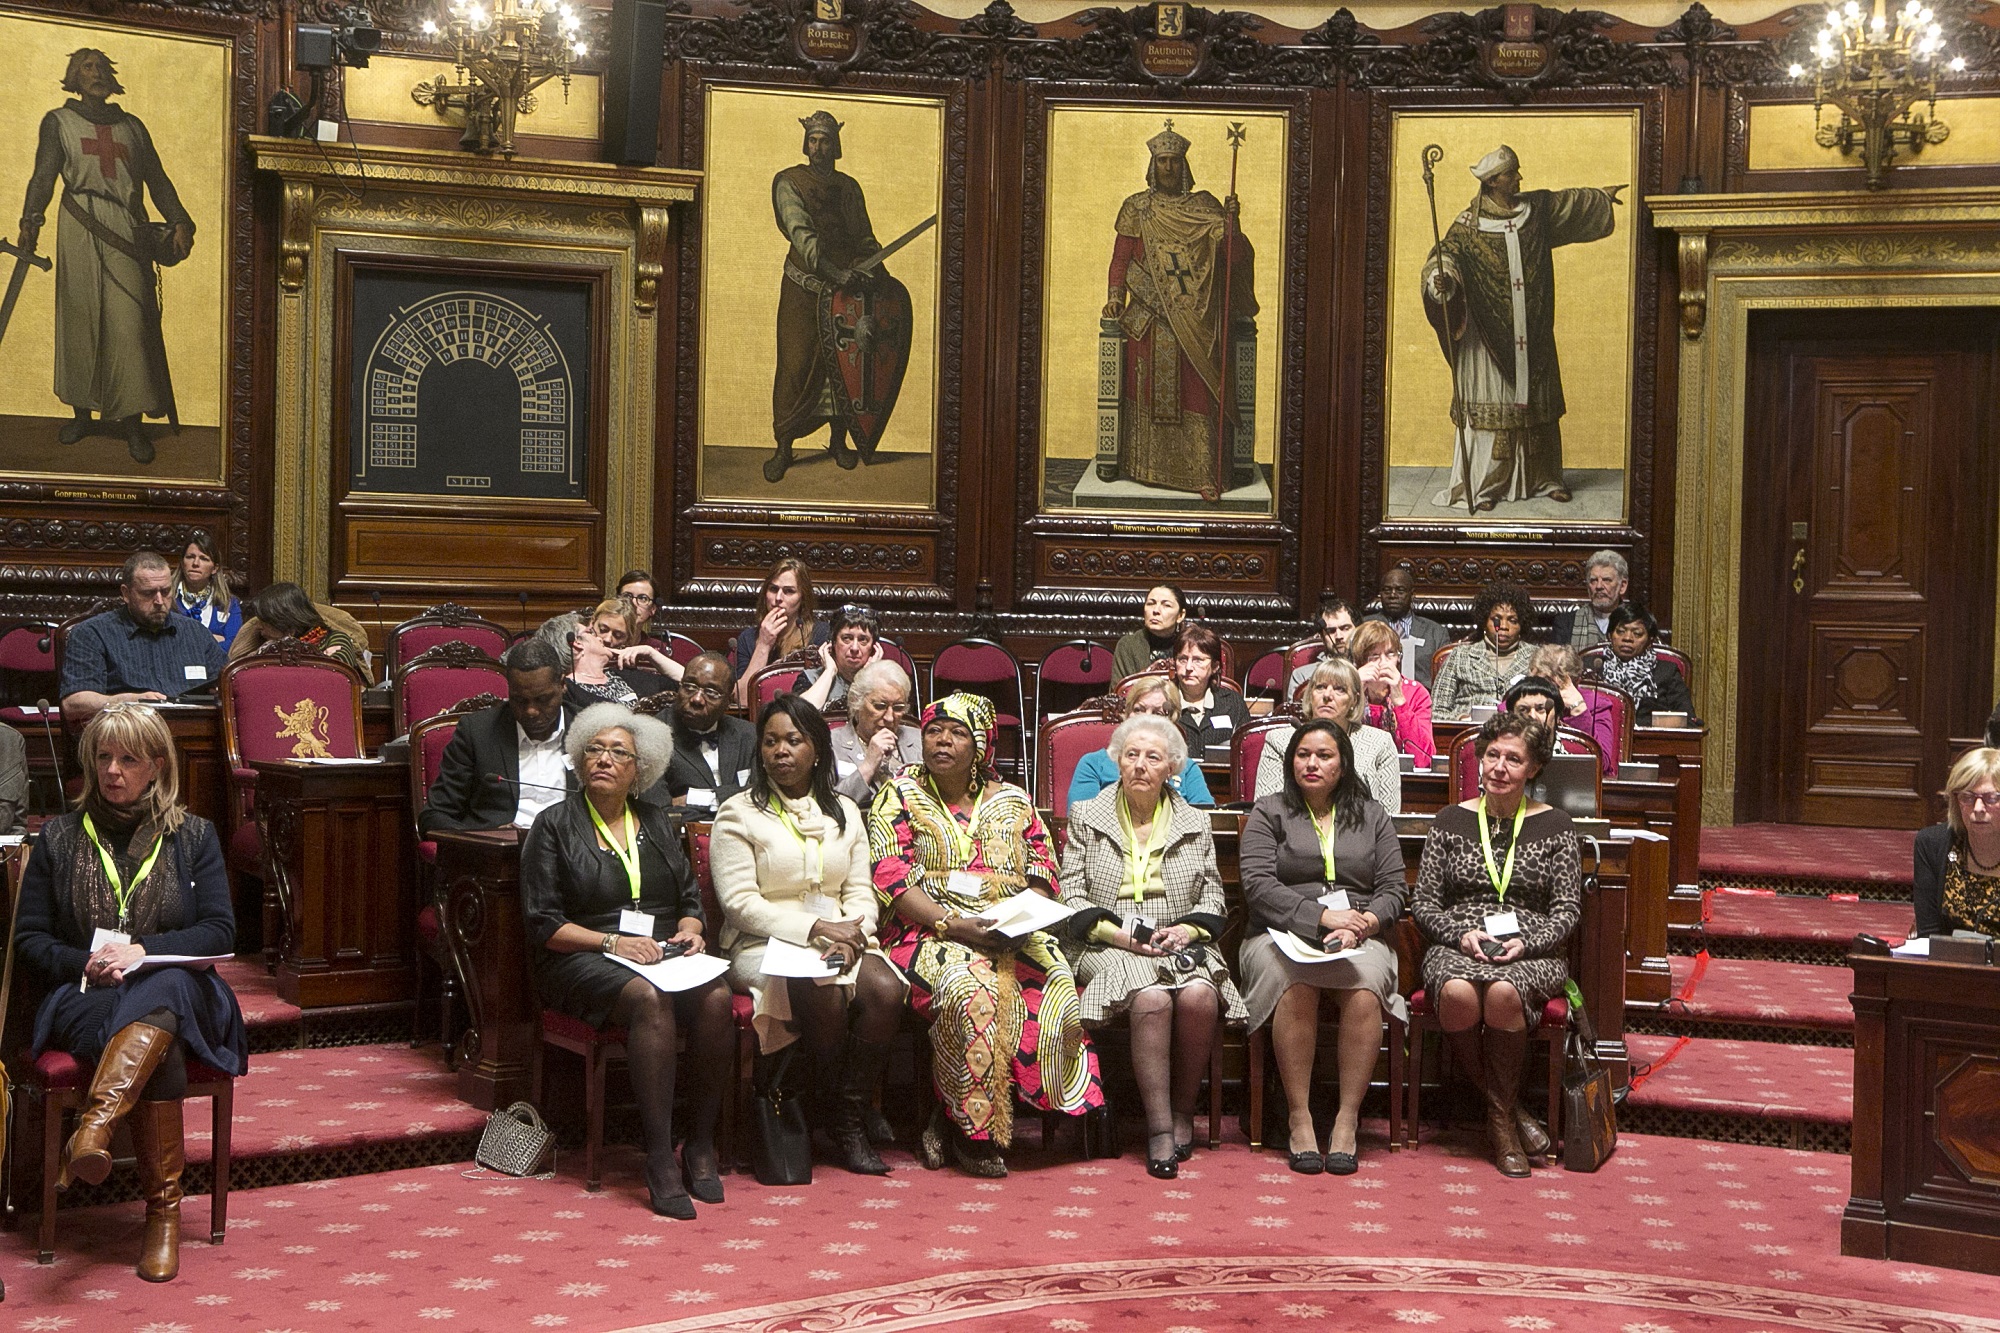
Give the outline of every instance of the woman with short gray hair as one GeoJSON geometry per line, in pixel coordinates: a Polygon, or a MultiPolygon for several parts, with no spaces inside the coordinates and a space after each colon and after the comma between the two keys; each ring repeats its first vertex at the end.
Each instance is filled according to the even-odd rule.
{"type": "Polygon", "coordinates": [[[1155,1178],[1173,1179],[1194,1145],[1192,1111],[1209,1061],[1218,1010],[1239,1018],[1245,1013],[1218,947],[1227,914],[1207,815],[1188,804],[1168,781],[1187,763],[1186,741],[1177,723],[1149,713],[1133,713],[1117,726],[1107,751],[1120,770],[1118,782],[1070,809],[1061,879],[1063,903],[1075,910],[1067,926],[1085,1024],[1101,1024],[1121,1014],[1129,1014],[1133,1069],[1148,1123],[1147,1168],[1155,1178]]]}
{"type": "Polygon", "coordinates": [[[900,665],[884,657],[861,667],[846,691],[847,721],[832,729],[830,742],[836,777],[835,790],[866,810],[882,786],[897,772],[922,761],[922,733],[907,724],[911,706],[911,682],[900,665]]]}
{"type": "Polygon", "coordinates": [[[689,1194],[706,1203],[723,1202],[713,1130],[734,1048],[730,992],[721,978],[669,995],[627,964],[655,964],[670,955],[706,952],[706,924],[696,880],[666,809],[631,799],[657,782],[671,760],[673,741],[667,724],[603,702],[584,709],[568,728],[564,743],[580,788],[538,815],[521,848],[520,894],[540,1003],[595,1027],[623,1026],[630,1074],[645,1136],[646,1180],[654,1212],[685,1221],[696,1217],[689,1194]],[[673,1134],[677,1047],[682,1024],[689,1030],[692,1117],[680,1165],[674,1161],[673,1134]]]}

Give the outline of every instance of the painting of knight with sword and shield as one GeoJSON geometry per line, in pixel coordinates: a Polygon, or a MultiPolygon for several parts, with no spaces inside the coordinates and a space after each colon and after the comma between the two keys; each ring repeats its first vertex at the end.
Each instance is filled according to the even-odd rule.
{"type": "Polygon", "coordinates": [[[701,489],[704,499],[925,508],[933,504],[938,229],[936,104],[923,99],[802,95],[772,90],[711,89],[704,291],[701,489]],[[754,144],[757,158],[778,161],[761,179],[763,199],[753,202],[744,148],[754,144]],[[778,133],[792,142],[774,153],[778,133]]]}
{"type": "Polygon", "coordinates": [[[226,189],[228,48],[225,44],[4,15],[0,31],[22,75],[0,99],[0,179],[21,192],[18,230],[0,243],[0,472],[219,482],[223,297],[220,266],[221,204],[226,189]]]}

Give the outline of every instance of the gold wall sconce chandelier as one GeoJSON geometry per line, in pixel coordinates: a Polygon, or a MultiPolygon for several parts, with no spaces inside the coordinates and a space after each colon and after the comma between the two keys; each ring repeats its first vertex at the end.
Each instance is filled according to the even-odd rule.
{"type": "MultiPolygon", "coordinates": [[[[1885,9],[1885,0],[1874,0],[1870,11],[1857,0],[1846,0],[1828,7],[1825,26],[1815,34],[1813,78],[1817,144],[1851,154],[1860,145],[1869,190],[1885,188],[1888,169],[1902,147],[1914,156],[1927,144],[1943,143],[1950,127],[1936,116],[1937,84],[1940,64],[1957,73],[1965,68],[1963,57],[1945,60],[1942,31],[1932,9],[1914,0],[1892,14],[1885,9]],[[1842,113],[1838,126],[1819,121],[1824,104],[1831,103],[1842,113]],[[1928,113],[1912,110],[1919,101],[1929,101],[1928,113]]],[[[1788,70],[1793,79],[1804,79],[1807,69],[1796,62],[1788,70]]]]}
{"type": "Polygon", "coordinates": [[[443,21],[425,20],[420,27],[424,37],[452,46],[455,73],[417,84],[411,95],[418,104],[434,107],[441,117],[456,111],[465,117],[461,145],[473,152],[513,157],[517,116],[535,107],[534,89],[559,77],[567,99],[573,62],[588,53],[580,37],[581,17],[566,0],[447,0],[443,21]]]}

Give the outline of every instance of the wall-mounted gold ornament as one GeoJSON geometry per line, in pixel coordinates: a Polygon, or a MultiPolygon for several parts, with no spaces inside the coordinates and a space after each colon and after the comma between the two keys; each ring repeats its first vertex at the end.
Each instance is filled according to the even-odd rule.
{"type": "MultiPolygon", "coordinates": [[[[1955,73],[1965,70],[1965,59],[1944,57],[1942,29],[1931,8],[1912,0],[1891,16],[1882,0],[1873,0],[1872,12],[1865,11],[1858,0],[1846,0],[1828,7],[1825,26],[1816,34],[1813,67],[1815,120],[1824,104],[1830,102],[1842,113],[1838,125],[1817,124],[1815,139],[1820,146],[1850,154],[1860,145],[1869,190],[1885,188],[1887,171],[1901,146],[1914,155],[1927,144],[1943,143],[1951,131],[1936,115],[1937,83],[1940,62],[1955,73]],[[1928,114],[1912,111],[1918,101],[1929,101],[1928,114]]],[[[1795,62],[1788,71],[1794,79],[1803,79],[1808,70],[1795,62]]]]}
{"type": "Polygon", "coordinates": [[[470,151],[512,157],[515,151],[515,124],[520,113],[534,109],[533,90],[551,79],[561,79],[566,99],[574,60],[588,53],[579,35],[582,19],[566,0],[446,0],[444,21],[427,20],[420,26],[424,36],[452,46],[456,77],[441,75],[412,89],[412,100],[435,109],[441,117],[457,111],[465,117],[461,144],[470,151]]]}

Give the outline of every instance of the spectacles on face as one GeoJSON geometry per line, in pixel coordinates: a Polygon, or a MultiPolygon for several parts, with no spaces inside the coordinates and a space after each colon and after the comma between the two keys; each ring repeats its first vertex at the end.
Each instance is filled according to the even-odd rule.
{"type": "Polygon", "coordinates": [[[1989,809],[2000,808],[2000,791],[1976,792],[1967,791],[1958,794],[1958,799],[1962,805],[1968,808],[1979,807],[1989,809]]]}
{"type": "Polygon", "coordinates": [[[656,598],[651,595],[628,592],[620,594],[620,599],[636,606],[642,605],[651,606],[656,604],[656,598]]]}
{"type": "Polygon", "coordinates": [[[636,754],[631,750],[618,746],[593,743],[586,746],[584,750],[585,757],[593,759],[606,758],[620,764],[636,760],[636,754]]]}
{"type": "Polygon", "coordinates": [[[689,701],[706,700],[711,702],[720,701],[726,697],[727,692],[720,688],[708,685],[690,684],[683,683],[679,693],[689,701]]]}

